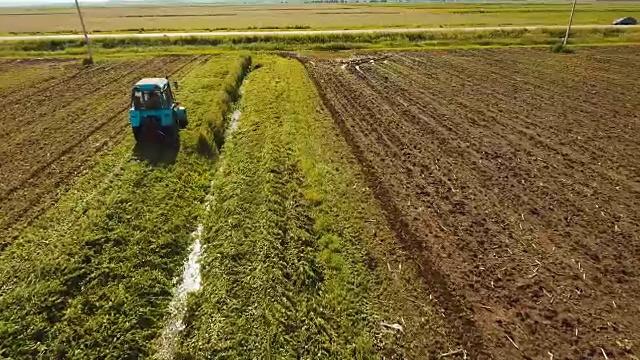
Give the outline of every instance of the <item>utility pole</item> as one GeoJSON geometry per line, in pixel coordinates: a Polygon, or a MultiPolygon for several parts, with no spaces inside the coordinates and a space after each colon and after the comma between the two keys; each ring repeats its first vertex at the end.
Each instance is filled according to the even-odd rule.
{"type": "Polygon", "coordinates": [[[570,16],[569,22],[565,36],[563,42],[563,47],[566,47],[568,40],[569,35],[572,24],[574,13],[577,1],[578,0],[573,0],[573,3],[570,16]]]}
{"type": "Polygon", "coordinates": [[[93,57],[91,45],[86,29],[81,10],[79,5],[78,0],[75,0],[75,3],[80,20],[85,40],[88,49],[89,63],[92,64],[93,62],[93,57]]]}

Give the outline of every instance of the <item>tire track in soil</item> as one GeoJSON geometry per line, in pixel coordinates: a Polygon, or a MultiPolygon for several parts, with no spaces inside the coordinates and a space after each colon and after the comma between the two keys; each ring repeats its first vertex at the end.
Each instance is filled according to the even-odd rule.
{"type": "MultiPolygon", "coordinates": [[[[392,73],[393,77],[385,77],[376,76],[377,71],[364,72],[368,87],[382,89],[388,93],[394,93],[400,96],[388,96],[387,101],[394,104],[402,116],[415,125],[415,129],[424,137],[435,133],[439,135],[433,141],[438,141],[446,136],[454,137],[461,147],[453,150],[457,152],[457,157],[463,159],[471,158],[480,161],[482,160],[482,155],[472,149],[479,147],[481,142],[491,138],[491,133],[495,131],[495,127],[504,125],[504,132],[521,132],[523,136],[534,139],[544,146],[554,147],[550,142],[542,139],[536,134],[518,127],[512,127],[498,119],[495,113],[476,111],[481,116],[492,120],[489,127],[480,122],[477,116],[469,116],[473,108],[464,103],[457,102],[452,98],[444,101],[444,106],[435,106],[438,100],[427,92],[415,88],[416,83],[427,89],[434,84],[424,84],[414,77],[412,83],[406,84],[395,80],[410,75],[404,72],[392,73]],[[409,104],[402,102],[401,98],[408,99],[415,98],[430,99],[427,102],[423,101],[409,104]],[[451,113],[460,112],[460,108],[466,108],[465,115],[459,118],[447,116],[451,113]],[[467,123],[471,123],[477,128],[483,128],[479,134],[474,134],[467,123]],[[465,146],[460,139],[465,139],[469,142],[469,138],[473,139],[472,146],[465,146]],[[435,119],[446,119],[440,122],[435,119]]],[[[520,142],[513,138],[507,138],[495,145],[506,149],[513,148],[518,148],[532,157],[541,156],[545,158],[559,152],[563,152],[566,150],[556,149],[554,153],[537,154],[531,153],[528,149],[520,147],[520,142]]],[[[440,148],[445,147],[446,143],[440,142],[440,148]]],[[[384,71],[388,69],[380,68],[376,70],[384,71]]],[[[418,148],[426,144],[417,144],[418,148]]],[[[470,162],[472,167],[474,162],[470,162]]]]}
{"type": "Polygon", "coordinates": [[[11,140],[16,134],[20,134],[34,126],[39,124],[39,120],[31,122],[31,118],[39,119],[45,115],[49,114],[50,109],[42,104],[47,104],[52,107],[51,98],[55,99],[57,104],[56,109],[61,109],[67,106],[74,104],[75,100],[80,99],[87,96],[87,93],[76,93],[61,91],[62,98],[54,98],[55,90],[65,85],[69,88],[76,88],[74,82],[79,82],[80,85],[90,83],[87,79],[81,80],[77,79],[87,76],[91,73],[107,70],[106,64],[102,64],[88,69],[81,69],[70,75],[60,80],[53,79],[40,85],[32,89],[27,89],[11,94],[2,100],[0,110],[0,115],[6,119],[0,126],[2,133],[0,133],[0,139],[10,138],[11,140]],[[37,112],[36,116],[29,112],[37,112]]]}
{"type": "MultiPolygon", "coordinates": [[[[101,111],[99,115],[110,113],[113,114],[100,122],[96,123],[94,127],[74,138],[75,140],[63,142],[64,147],[52,158],[45,162],[38,165],[20,182],[5,192],[0,197],[0,206],[4,215],[0,219],[0,238],[5,239],[0,245],[0,249],[4,248],[11,242],[10,238],[16,236],[19,229],[29,224],[53,205],[58,197],[68,185],[69,179],[77,177],[83,172],[87,170],[97,161],[96,154],[107,150],[120,143],[126,135],[129,124],[124,121],[118,121],[128,109],[119,87],[114,86],[113,90],[117,91],[119,95],[110,95],[117,99],[112,102],[113,106],[101,111]]],[[[174,76],[188,70],[189,66],[194,65],[201,57],[181,57],[167,65],[170,71],[161,73],[174,76]]],[[[154,68],[146,68],[146,72],[154,72],[154,68]]],[[[152,64],[162,64],[161,59],[152,64]]]]}
{"type": "Polygon", "coordinates": [[[637,271],[640,253],[640,198],[633,169],[639,169],[636,120],[616,116],[640,111],[637,99],[617,112],[606,112],[607,107],[626,96],[638,98],[637,90],[612,91],[612,86],[634,78],[616,66],[624,66],[624,61],[605,62],[597,53],[572,57],[542,56],[535,50],[497,51],[490,63],[473,51],[455,52],[402,53],[382,63],[361,64],[359,70],[322,60],[307,66],[324,101],[353,150],[401,242],[419,263],[428,264],[422,275],[440,274],[440,280],[425,280],[426,286],[438,293],[440,307],[447,296],[460,299],[457,314],[466,314],[477,334],[475,343],[464,338],[465,328],[456,323],[452,331],[473,357],[489,357],[501,359],[548,358],[552,352],[555,359],[592,358],[603,348],[610,357],[622,358],[635,353],[628,341],[638,338],[640,309],[635,309],[640,291],[637,271]],[[590,98],[578,87],[595,85],[595,77],[565,85],[549,71],[537,72],[529,66],[536,55],[552,69],[579,66],[586,75],[592,66],[608,75],[602,79],[617,79],[596,89],[598,96],[590,98]],[[590,142],[566,141],[573,133],[588,138],[590,142]],[[613,160],[595,164],[600,158],[613,160]],[[581,110],[582,100],[590,104],[581,110]],[[504,59],[505,69],[497,67],[504,59]]]}
{"type": "MultiPolygon", "coordinates": [[[[468,146],[464,146],[463,142],[457,140],[456,142],[460,143],[462,152],[455,151],[459,149],[448,147],[449,157],[456,159],[464,159],[463,164],[458,164],[457,167],[464,166],[468,172],[472,172],[478,174],[479,180],[472,178],[463,178],[455,172],[456,167],[454,164],[441,160],[438,164],[446,172],[455,174],[454,179],[457,174],[459,180],[455,187],[464,193],[476,193],[475,202],[486,204],[491,204],[485,210],[479,212],[472,207],[464,210],[470,214],[466,217],[460,213],[460,209],[457,209],[458,222],[483,224],[490,223],[492,219],[497,217],[501,214],[490,214],[495,209],[503,209],[512,207],[512,204],[503,202],[494,196],[489,192],[483,190],[483,182],[486,184],[492,181],[490,174],[493,172],[504,171],[491,165],[487,166],[487,160],[483,162],[484,168],[476,166],[475,162],[478,159],[477,152],[469,151],[468,146]],[[467,188],[461,187],[461,183],[466,183],[467,188]],[[473,159],[473,161],[464,161],[464,160],[473,159]],[[485,215],[489,211],[489,216],[485,215]]],[[[425,117],[420,115],[421,109],[421,105],[425,101],[418,101],[415,105],[398,103],[396,107],[409,122],[413,119],[425,119],[425,117]],[[407,111],[402,107],[408,107],[412,111],[407,111]]],[[[451,139],[451,138],[464,139],[468,139],[470,135],[454,131],[454,127],[443,127],[450,131],[450,135],[445,131],[441,131],[432,134],[431,139],[436,142],[442,138],[451,139]]],[[[399,83],[395,89],[395,93],[401,94],[400,98],[406,99],[419,98],[421,97],[406,91],[403,87],[405,84],[399,83]]],[[[369,74],[365,71],[364,74],[367,81],[371,81],[367,85],[373,87],[378,87],[388,94],[393,92],[386,88],[384,81],[379,82],[365,75],[369,74]]],[[[445,112],[432,114],[433,119],[442,118],[449,120],[445,112]]],[[[431,153],[437,153],[439,148],[443,149],[447,148],[446,142],[440,142],[436,147],[435,151],[432,149],[431,153]]],[[[481,298],[477,298],[467,295],[472,303],[482,303],[487,304],[481,298]]],[[[465,257],[464,259],[460,258],[462,264],[471,264],[475,262],[473,258],[465,257]]],[[[463,229],[463,233],[457,235],[463,238],[466,236],[471,238],[474,234],[463,229]]],[[[448,229],[455,229],[457,224],[449,222],[444,224],[448,229]]],[[[385,100],[393,103],[396,97],[388,96],[385,100]]],[[[489,139],[492,134],[483,134],[483,138],[489,139]]],[[[520,214],[510,212],[510,217],[516,217],[520,214]]],[[[467,268],[464,272],[473,272],[473,268],[467,268]]],[[[526,174],[515,174],[526,179],[526,174]]],[[[446,201],[456,202],[456,199],[450,199],[446,201]]],[[[415,126],[419,127],[420,122],[415,122],[415,126]]],[[[523,189],[521,193],[525,194],[527,189],[523,189]]],[[[492,266],[498,268],[502,268],[504,264],[499,266],[492,266]]],[[[420,148],[421,152],[425,153],[424,149],[420,148]]],[[[527,201],[518,201],[519,204],[527,201]]],[[[469,280],[475,283],[475,279],[469,280]]],[[[491,304],[494,309],[495,305],[491,304]]],[[[406,85],[410,88],[410,84],[406,85]]],[[[460,276],[464,276],[463,272],[460,276]]],[[[551,192],[548,195],[552,196],[551,192]]],[[[395,84],[392,80],[391,83],[395,84]]]]}

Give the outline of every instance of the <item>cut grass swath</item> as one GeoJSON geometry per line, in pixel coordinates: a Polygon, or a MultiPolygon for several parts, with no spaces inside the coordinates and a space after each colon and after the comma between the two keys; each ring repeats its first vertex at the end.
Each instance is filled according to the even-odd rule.
{"type": "Polygon", "coordinates": [[[431,346],[444,338],[437,315],[429,301],[419,305],[409,302],[400,295],[414,296],[421,291],[413,264],[404,262],[400,271],[390,271],[389,261],[396,268],[402,261],[380,214],[349,159],[349,149],[334,128],[301,64],[296,61],[272,57],[254,58],[256,68],[245,81],[240,126],[226,144],[212,188],[212,204],[204,223],[203,290],[191,296],[181,353],[184,358],[261,358],[265,357],[332,358],[374,358],[378,353],[425,354],[431,346]],[[402,326],[404,333],[395,329],[402,326]]]}
{"type": "Polygon", "coordinates": [[[194,70],[183,81],[178,96],[190,111],[192,127],[183,132],[180,152],[174,161],[154,163],[131,155],[132,139],[128,138],[111,152],[43,217],[24,231],[18,239],[0,255],[0,356],[14,358],[30,358],[41,356],[53,358],[134,358],[148,355],[152,341],[162,327],[166,307],[173,294],[174,280],[178,275],[193,231],[211,180],[211,168],[215,157],[197,151],[197,143],[202,132],[208,136],[224,125],[218,118],[227,110],[238,81],[246,69],[248,60],[242,56],[233,55],[215,57],[194,70]]]}

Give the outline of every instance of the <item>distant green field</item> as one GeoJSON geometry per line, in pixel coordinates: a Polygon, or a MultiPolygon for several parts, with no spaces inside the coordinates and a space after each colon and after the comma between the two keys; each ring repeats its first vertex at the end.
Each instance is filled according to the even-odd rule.
{"type": "MultiPolygon", "coordinates": [[[[229,51],[243,50],[252,51],[316,51],[416,49],[467,48],[509,46],[550,46],[559,43],[565,34],[565,29],[559,28],[529,30],[521,29],[462,31],[458,30],[442,31],[424,31],[408,33],[321,34],[315,35],[264,35],[242,36],[191,37],[127,38],[110,38],[94,40],[93,45],[94,52],[99,55],[148,54],[178,53],[193,54],[210,54],[229,51]]],[[[86,46],[81,40],[31,40],[0,43],[0,57],[26,57],[69,56],[80,57],[86,55],[86,46]]],[[[574,29],[569,40],[569,45],[599,45],[636,44],[640,43],[640,29],[620,27],[609,29],[574,29]]]]}
{"type": "MultiPolygon", "coordinates": [[[[567,2],[547,4],[494,3],[470,4],[457,3],[419,4],[292,4],[270,5],[208,5],[172,6],[84,7],[87,26],[91,32],[177,31],[181,30],[200,31],[246,29],[319,29],[437,27],[540,25],[564,25],[567,21],[571,3],[567,2]]],[[[68,7],[58,8],[0,8],[0,33],[9,34],[52,33],[67,33],[80,31],[80,26],[75,9],[68,7]]],[[[640,16],[640,3],[626,2],[580,2],[574,19],[576,24],[610,24],[613,20],[625,16],[640,16]]]]}

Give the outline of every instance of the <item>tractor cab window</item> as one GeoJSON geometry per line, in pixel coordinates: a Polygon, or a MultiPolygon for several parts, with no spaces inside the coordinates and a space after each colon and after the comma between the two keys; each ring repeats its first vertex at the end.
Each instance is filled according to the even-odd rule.
{"type": "Polygon", "coordinates": [[[133,105],[134,109],[139,110],[156,110],[164,108],[166,103],[166,99],[162,91],[145,91],[135,90],[133,93],[133,105]]]}

